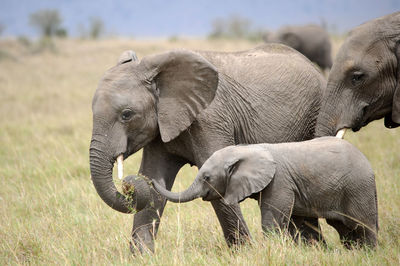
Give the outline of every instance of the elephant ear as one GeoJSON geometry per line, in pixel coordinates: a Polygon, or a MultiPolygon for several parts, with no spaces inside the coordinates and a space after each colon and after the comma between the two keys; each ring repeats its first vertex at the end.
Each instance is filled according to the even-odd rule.
{"type": "Polygon", "coordinates": [[[394,94],[393,100],[392,111],[392,120],[395,124],[396,122],[396,127],[399,126],[400,126],[400,87],[400,81],[398,81],[399,83],[394,94]]]}
{"type": "Polygon", "coordinates": [[[158,99],[157,109],[160,134],[163,142],[168,142],[177,137],[180,133],[188,128],[196,118],[198,114],[208,107],[214,98],[218,85],[218,73],[216,68],[202,56],[194,52],[183,50],[176,50],[161,54],[147,57],[142,59],[141,64],[145,67],[147,75],[146,80],[155,86],[158,99]]]}
{"type": "Polygon", "coordinates": [[[395,50],[397,62],[397,85],[394,92],[392,106],[392,110],[391,114],[386,115],[384,121],[385,126],[388,128],[395,128],[400,126],[400,40],[397,40],[395,50]]]}
{"type": "Polygon", "coordinates": [[[137,61],[138,59],[135,52],[131,50],[126,50],[128,51],[124,51],[120,56],[117,63],[118,65],[133,61],[137,61]]]}
{"type": "Polygon", "coordinates": [[[276,171],[276,164],[270,153],[266,151],[264,151],[257,153],[253,152],[249,155],[231,160],[225,166],[225,172],[228,177],[227,182],[227,187],[225,192],[224,199],[227,204],[234,204],[240,202],[255,193],[257,193],[264,189],[272,180],[276,171]]]}
{"type": "Polygon", "coordinates": [[[397,124],[400,125],[400,40],[397,40],[397,47],[396,51],[397,63],[397,85],[396,89],[394,93],[393,99],[392,110],[392,121],[397,124]]]}

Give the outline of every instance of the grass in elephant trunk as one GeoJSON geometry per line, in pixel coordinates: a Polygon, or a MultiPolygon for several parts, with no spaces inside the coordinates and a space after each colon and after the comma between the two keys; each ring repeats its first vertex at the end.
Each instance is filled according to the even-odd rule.
{"type": "MultiPolygon", "coordinates": [[[[17,42],[1,40],[0,49],[14,56],[0,60],[0,86],[1,90],[0,107],[0,175],[2,182],[0,188],[0,265],[34,264],[108,264],[166,265],[241,264],[310,264],[319,265],[346,264],[397,265],[400,259],[400,159],[398,151],[400,144],[400,129],[385,130],[382,121],[375,122],[356,134],[348,132],[345,138],[358,147],[371,162],[376,174],[380,230],[377,251],[355,250],[350,252],[342,247],[335,231],[323,222],[322,227],[328,243],[327,249],[319,245],[310,247],[300,244],[294,244],[290,239],[274,234],[264,238],[261,230],[259,209],[255,200],[247,200],[242,203],[243,212],[253,236],[252,245],[246,245],[233,250],[226,246],[218,221],[210,204],[199,199],[187,204],[168,204],[164,212],[156,242],[156,255],[145,254],[134,257],[129,253],[129,243],[132,225],[132,215],[121,214],[108,207],[98,196],[90,178],[88,149],[91,135],[91,100],[98,82],[105,70],[114,65],[122,50],[135,49],[139,58],[148,54],[174,48],[217,50],[240,50],[258,45],[250,42],[234,41],[179,40],[174,42],[163,40],[146,41],[124,40],[103,40],[99,42],[72,40],[56,41],[57,53],[32,54],[17,42]]],[[[188,187],[196,176],[197,167],[184,166],[178,176],[172,191],[181,191],[188,187]]],[[[137,173],[140,166],[141,151],[125,160],[125,174],[137,173]]],[[[115,180],[117,187],[121,188],[121,181],[115,180]]]]}

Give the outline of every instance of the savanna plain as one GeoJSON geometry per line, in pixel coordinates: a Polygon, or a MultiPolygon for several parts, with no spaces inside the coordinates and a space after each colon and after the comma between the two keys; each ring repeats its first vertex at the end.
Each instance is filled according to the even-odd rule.
{"type": "MultiPolygon", "coordinates": [[[[378,247],[374,250],[347,250],[340,245],[337,233],[322,220],[322,229],[327,241],[327,247],[318,244],[311,246],[293,242],[287,237],[277,234],[266,237],[262,235],[259,209],[255,200],[248,199],[242,203],[242,210],[253,237],[251,243],[234,249],[227,248],[220,226],[210,204],[199,200],[184,204],[167,203],[155,244],[156,254],[130,254],[129,245],[133,215],[117,213],[105,204],[97,194],[91,181],[89,167],[89,149],[92,123],[91,100],[98,83],[104,72],[115,64],[121,52],[130,49],[135,50],[139,58],[149,54],[177,48],[234,51],[255,47],[258,43],[246,41],[175,39],[166,40],[140,40],[120,39],[95,41],[83,40],[56,40],[51,50],[35,51],[25,43],[12,40],[0,40],[0,265],[32,264],[37,265],[192,265],[277,265],[285,264],[316,265],[400,265],[400,129],[388,130],[384,128],[382,121],[376,121],[356,134],[348,133],[345,138],[359,148],[369,159],[375,171],[378,195],[379,227],[378,247]]],[[[197,172],[197,168],[186,166],[179,172],[173,191],[183,190],[191,183],[197,172]]],[[[125,174],[136,174],[140,165],[141,151],[125,160],[125,174]]],[[[334,54],[343,40],[336,38],[334,42],[334,54]]]]}

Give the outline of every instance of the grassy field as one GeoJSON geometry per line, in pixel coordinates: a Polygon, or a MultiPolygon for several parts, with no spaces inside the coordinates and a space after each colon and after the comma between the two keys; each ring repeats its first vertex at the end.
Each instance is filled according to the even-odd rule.
{"type": "MultiPolygon", "coordinates": [[[[121,52],[128,49],[134,49],[140,58],[148,54],[173,48],[206,49],[234,51],[253,47],[258,44],[243,41],[169,40],[105,40],[97,42],[74,40],[65,40],[56,42],[55,52],[32,53],[29,48],[15,41],[0,41],[0,265],[30,264],[117,265],[214,265],[218,264],[261,265],[299,264],[326,265],[356,265],[360,264],[381,265],[400,265],[400,129],[388,130],[384,128],[382,121],[375,122],[356,134],[348,133],[345,137],[367,155],[375,170],[379,205],[379,245],[375,251],[367,250],[349,251],[340,246],[338,236],[335,231],[323,222],[323,230],[328,242],[327,247],[296,244],[284,237],[277,235],[266,238],[262,235],[259,210],[255,200],[246,200],[241,206],[253,236],[252,243],[233,251],[226,246],[219,224],[210,204],[199,200],[184,204],[167,204],[156,242],[156,253],[133,256],[128,247],[133,216],[115,212],[104,203],[97,194],[90,180],[88,149],[91,135],[91,100],[98,82],[105,70],[114,65],[121,52]]],[[[190,184],[197,172],[195,167],[185,166],[180,172],[173,190],[182,190],[190,184]]],[[[125,162],[125,174],[137,173],[141,156],[139,152],[125,162]]],[[[341,42],[335,41],[335,51],[341,42]]]]}

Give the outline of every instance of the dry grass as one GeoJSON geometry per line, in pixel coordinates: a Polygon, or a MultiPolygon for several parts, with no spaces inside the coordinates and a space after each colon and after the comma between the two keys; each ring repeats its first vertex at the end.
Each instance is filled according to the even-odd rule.
{"type": "MultiPolygon", "coordinates": [[[[56,53],[46,52],[32,55],[26,47],[13,41],[0,41],[0,51],[7,56],[0,57],[0,176],[2,181],[0,188],[0,265],[31,264],[144,264],[163,265],[182,264],[193,265],[238,264],[242,265],[291,264],[333,265],[342,264],[385,264],[392,265],[400,263],[400,153],[400,129],[386,130],[379,120],[357,134],[349,134],[345,137],[362,150],[370,160],[376,172],[380,220],[379,245],[376,251],[362,250],[348,251],[339,246],[338,235],[323,222],[323,230],[328,240],[328,247],[296,245],[284,237],[273,235],[267,238],[262,236],[259,211],[255,201],[247,200],[243,203],[243,212],[254,238],[252,245],[246,245],[236,250],[230,250],[225,243],[216,217],[210,205],[200,200],[185,204],[167,204],[156,243],[156,254],[131,256],[128,245],[133,216],[117,213],[104,204],[96,193],[89,176],[88,148],[91,134],[91,99],[99,79],[106,69],[114,65],[120,53],[127,49],[134,49],[140,58],[147,54],[178,47],[192,49],[237,50],[255,47],[256,43],[244,42],[189,40],[168,41],[164,40],[134,41],[130,40],[107,40],[99,42],[67,40],[56,43],[56,53]]],[[[185,167],[181,171],[173,189],[180,190],[188,186],[196,174],[196,168],[185,167]]],[[[140,160],[140,153],[126,160],[126,173],[136,173],[140,160]]]]}

